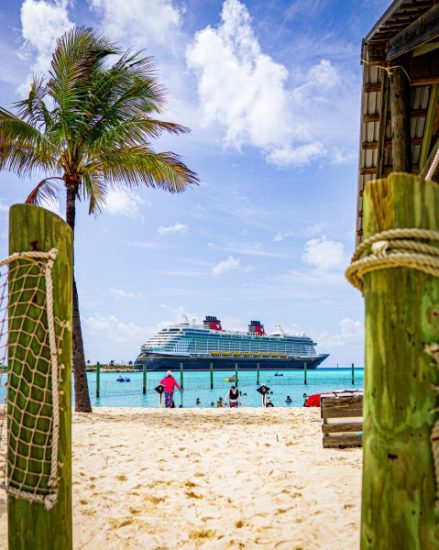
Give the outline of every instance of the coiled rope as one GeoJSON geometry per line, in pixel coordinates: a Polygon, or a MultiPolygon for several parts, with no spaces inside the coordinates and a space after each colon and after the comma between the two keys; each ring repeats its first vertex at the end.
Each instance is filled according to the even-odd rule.
{"type": "Polygon", "coordinates": [[[354,253],[350,264],[345,273],[349,282],[361,291],[363,290],[362,279],[365,274],[376,270],[389,268],[404,267],[418,270],[439,278],[439,246],[416,241],[408,239],[417,239],[439,243],[439,231],[412,228],[410,229],[392,229],[378,233],[360,243],[354,253]],[[367,256],[363,257],[363,253],[370,252],[367,256]]]}

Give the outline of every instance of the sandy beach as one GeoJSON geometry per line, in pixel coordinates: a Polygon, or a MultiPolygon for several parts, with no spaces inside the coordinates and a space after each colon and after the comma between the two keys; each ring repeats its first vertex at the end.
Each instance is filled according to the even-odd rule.
{"type": "MultiPolygon", "coordinates": [[[[78,549],[246,549],[353,549],[358,547],[360,510],[361,449],[331,450],[322,448],[319,409],[177,409],[173,410],[131,409],[98,409],[91,415],[75,415],[73,423],[73,472],[74,546],[78,549]]],[[[6,527],[5,496],[2,492],[0,500],[0,544],[5,547],[6,527]]]]}

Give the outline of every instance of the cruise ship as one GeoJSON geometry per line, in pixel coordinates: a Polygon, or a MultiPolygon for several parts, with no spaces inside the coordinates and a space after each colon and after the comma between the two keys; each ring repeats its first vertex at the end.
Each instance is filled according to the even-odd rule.
{"type": "Polygon", "coordinates": [[[235,368],[242,370],[253,370],[257,368],[268,370],[281,370],[304,369],[305,363],[308,369],[314,369],[327,358],[329,354],[317,354],[315,350],[316,343],[310,338],[304,335],[287,335],[280,327],[273,333],[267,335],[260,321],[251,321],[246,332],[223,330],[219,319],[213,316],[206,316],[201,327],[187,322],[164,328],[141,346],[141,351],[135,362],[135,368],[142,369],[145,363],[148,371],[178,370],[182,364],[184,370],[208,370],[212,363],[214,370],[231,370],[235,368]]]}

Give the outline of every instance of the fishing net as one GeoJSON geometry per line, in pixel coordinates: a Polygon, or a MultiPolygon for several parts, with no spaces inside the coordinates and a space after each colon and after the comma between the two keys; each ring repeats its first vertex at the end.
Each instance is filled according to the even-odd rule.
{"type": "Polygon", "coordinates": [[[0,483],[9,495],[33,502],[44,503],[48,510],[57,502],[59,478],[58,450],[60,418],[60,379],[64,366],[59,364],[58,348],[66,330],[70,330],[70,326],[54,317],[53,304],[52,269],[58,252],[54,249],[48,252],[31,251],[15,253],[0,263],[0,394],[3,398],[0,403],[0,459],[3,472],[0,483]]]}

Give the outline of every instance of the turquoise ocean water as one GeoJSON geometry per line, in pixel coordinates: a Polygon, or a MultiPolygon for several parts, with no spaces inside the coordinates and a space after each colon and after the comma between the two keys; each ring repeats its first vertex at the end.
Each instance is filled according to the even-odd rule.
{"type": "MultiPolygon", "coordinates": [[[[266,383],[274,393],[270,396],[275,406],[287,406],[285,400],[288,394],[292,399],[290,406],[303,406],[303,395],[343,389],[361,389],[363,385],[363,369],[356,367],[354,377],[356,383],[352,384],[351,368],[319,368],[307,372],[307,382],[305,386],[303,371],[260,371],[260,383],[266,383]],[[284,376],[274,376],[276,372],[284,376]]],[[[100,398],[96,398],[96,373],[89,372],[88,377],[91,398],[93,407],[157,407],[159,403],[158,395],[154,389],[166,373],[160,372],[147,373],[147,393],[143,395],[143,376],[142,372],[130,373],[100,373],[100,398]],[[119,376],[129,377],[130,381],[121,383],[116,381],[119,376]]],[[[184,392],[175,391],[174,398],[176,406],[197,407],[195,399],[200,398],[200,407],[209,408],[212,402],[216,403],[219,396],[224,397],[231,384],[224,380],[228,377],[234,375],[234,371],[214,371],[214,390],[210,389],[210,372],[192,372],[184,372],[183,386],[184,392]]],[[[256,390],[256,371],[238,372],[239,388],[242,393],[242,407],[256,407],[261,405],[261,396],[256,390]]],[[[4,401],[6,392],[5,387],[0,385],[0,404],[4,401]]],[[[175,379],[180,382],[179,372],[174,372],[175,379]]],[[[2,375],[2,383],[6,382],[6,376],[2,375]]]]}
{"type": "MultiPolygon", "coordinates": [[[[354,384],[352,384],[352,374],[350,368],[320,368],[307,372],[307,385],[304,384],[304,371],[268,371],[260,372],[260,383],[265,383],[274,392],[270,396],[275,406],[287,406],[285,402],[287,395],[291,396],[293,402],[290,406],[303,406],[303,394],[319,393],[325,391],[348,389],[361,389],[363,385],[363,369],[356,368],[354,374],[354,384]],[[276,372],[284,376],[275,376],[276,372]]],[[[143,373],[101,373],[100,386],[100,398],[96,399],[96,373],[88,373],[89,388],[93,406],[118,407],[156,407],[160,404],[158,394],[154,390],[165,374],[164,372],[147,373],[147,392],[143,396],[143,373]],[[116,381],[119,376],[129,377],[131,381],[121,383],[116,381]]],[[[234,371],[214,371],[214,390],[210,389],[210,372],[192,372],[184,372],[182,393],[176,391],[174,395],[175,406],[192,407],[197,407],[195,400],[200,399],[200,407],[209,408],[212,402],[216,403],[219,396],[224,397],[231,384],[224,380],[228,377],[234,375],[234,371]]],[[[242,393],[242,407],[256,407],[261,405],[261,396],[256,390],[256,371],[238,372],[239,388],[242,393]]],[[[174,377],[180,383],[180,372],[173,372],[174,377]]]]}

